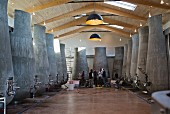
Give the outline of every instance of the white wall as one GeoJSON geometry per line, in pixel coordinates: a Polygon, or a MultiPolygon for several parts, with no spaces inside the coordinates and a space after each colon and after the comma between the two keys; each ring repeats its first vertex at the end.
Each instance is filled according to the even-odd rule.
{"type": "Polygon", "coordinates": [[[94,55],[94,47],[106,47],[107,55],[108,56],[114,56],[114,47],[122,46],[127,43],[127,41],[130,39],[124,38],[110,32],[104,33],[97,33],[102,37],[102,41],[101,42],[99,41],[93,41],[89,40],[89,38],[92,33],[80,33],[76,35],[72,35],[65,38],[60,38],[61,43],[62,43],[66,44],[66,48],[72,48],[72,49],[76,47],[86,47],[86,51],[87,55],[94,55]],[[120,40],[121,37],[121,41],[120,40]]]}

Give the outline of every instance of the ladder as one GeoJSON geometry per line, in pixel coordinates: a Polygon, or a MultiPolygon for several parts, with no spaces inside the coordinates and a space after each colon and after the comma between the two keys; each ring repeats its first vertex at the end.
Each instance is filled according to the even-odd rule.
{"type": "Polygon", "coordinates": [[[65,49],[66,57],[67,71],[68,77],[69,75],[69,80],[72,80],[72,69],[74,60],[74,56],[72,55],[74,55],[74,51],[72,51],[72,48],[67,48],[65,49]]]}

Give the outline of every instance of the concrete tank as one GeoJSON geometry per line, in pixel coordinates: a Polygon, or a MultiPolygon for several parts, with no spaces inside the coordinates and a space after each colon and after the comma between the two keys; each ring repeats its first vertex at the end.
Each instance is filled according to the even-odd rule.
{"type": "Polygon", "coordinates": [[[13,99],[13,95],[8,95],[7,92],[8,88],[7,85],[7,81],[9,77],[14,77],[13,70],[12,58],[11,51],[10,39],[9,32],[8,23],[8,19],[7,10],[8,0],[0,0],[0,94],[1,96],[5,96],[7,100],[7,104],[8,103],[13,99]]]}
{"type": "Polygon", "coordinates": [[[30,87],[33,86],[34,77],[35,73],[35,62],[33,50],[33,43],[31,29],[31,17],[29,13],[19,10],[15,10],[14,28],[15,28],[13,33],[11,33],[11,40],[12,58],[13,63],[14,75],[15,81],[20,88],[16,93],[15,98],[15,100],[20,100],[30,96],[29,95],[30,87]]]}

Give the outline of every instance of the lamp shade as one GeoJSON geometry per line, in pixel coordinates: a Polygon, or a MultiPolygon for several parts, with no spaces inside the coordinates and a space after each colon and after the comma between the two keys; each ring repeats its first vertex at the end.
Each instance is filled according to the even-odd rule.
{"type": "Polygon", "coordinates": [[[101,39],[100,35],[96,34],[92,34],[89,39],[95,41],[101,41],[101,39]]]}
{"type": "Polygon", "coordinates": [[[93,14],[89,15],[86,21],[86,24],[91,25],[96,25],[103,24],[103,19],[101,15],[97,14],[93,14]]]}

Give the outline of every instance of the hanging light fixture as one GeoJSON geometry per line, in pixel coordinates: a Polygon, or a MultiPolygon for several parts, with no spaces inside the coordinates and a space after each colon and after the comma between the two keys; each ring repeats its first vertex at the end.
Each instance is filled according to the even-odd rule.
{"type": "Polygon", "coordinates": [[[33,11],[32,15],[35,15],[34,8],[34,4],[33,6],[33,11]]]}
{"type": "Polygon", "coordinates": [[[101,41],[101,39],[100,35],[99,35],[95,33],[96,34],[92,34],[89,39],[90,40],[97,41],[101,41]]]}
{"type": "Polygon", "coordinates": [[[136,33],[137,31],[135,28],[134,32],[136,33]]]}
{"type": "Polygon", "coordinates": [[[161,0],[160,4],[164,4],[164,2],[165,1],[161,0]]]}
{"type": "Polygon", "coordinates": [[[151,5],[149,8],[149,14],[148,16],[150,19],[151,15],[151,5]]]}
{"type": "Polygon", "coordinates": [[[104,23],[103,20],[102,16],[98,14],[94,14],[96,13],[89,15],[89,16],[86,21],[86,24],[91,25],[99,25],[104,23]]]}
{"type": "Polygon", "coordinates": [[[95,3],[94,5],[94,13],[89,15],[89,16],[86,21],[86,24],[91,25],[99,25],[104,23],[103,20],[102,16],[98,14],[95,13],[95,3]]]}
{"type": "Polygon", "coordinates": [[[131,33],[130,32],[130,37],[132,37],[131,33]]]}
{"type": "Polygon", "coordinates": [[[140,23],[140,26],[142,26],[142,23],[140,23]]]}
{"type": "Polygon", "coordinates": [[[151,15],[151,14],[150,11],[148,16],[150,19],[151,15]]]}
{"type": "Polygon", "coordinates": [[[45,20],[43,24],[45,27],[46,25],[45,20]]]}

